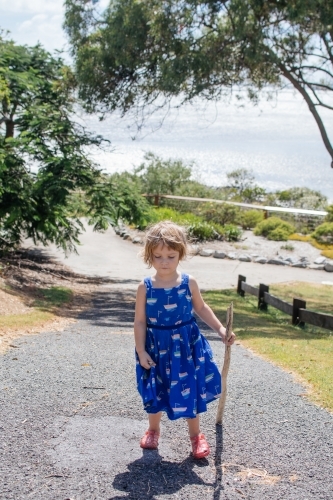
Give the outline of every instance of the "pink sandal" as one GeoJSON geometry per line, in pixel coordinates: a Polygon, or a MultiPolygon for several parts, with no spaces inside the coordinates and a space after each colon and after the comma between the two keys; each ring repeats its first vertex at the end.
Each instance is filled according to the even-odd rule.
{"type": "Polygon", "coordinates": [[[196,459],[200,459],[205,457],[209,455],[210,453],[210,448],[208,444],[204,435],[205,434],[200,434],[198,435],[190,438],[192,446],[192,453],[194,458],[196,459]]]}
{"type": "Polygon", "coordinates": [[[160,433],[156,431],[151,430],[147,430],[141,439],[140,443],[140,447],[146,449],[157,449],[158,447],[158,443],[160,435],[160,433]]]}

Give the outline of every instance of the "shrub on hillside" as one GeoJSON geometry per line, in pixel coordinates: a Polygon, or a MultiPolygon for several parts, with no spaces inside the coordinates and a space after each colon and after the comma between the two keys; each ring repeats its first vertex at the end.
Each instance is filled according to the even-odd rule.
{"type": "Polygon", "coordinates": [[[262,235],[268,239],[279,241],[284,241],[288,240],[289,235],[295,232],[295,228],[290,224],[277,217],[270,217],[261,222],[256,226],[254,230],[254,234],[258,235],[262,235]]]}
{"type": "Polygon", "coordinates": [[[237,241],[241,238],[242,232],[242,230],[238,227],[232,224],[229,224],[224,226],[224,236],[227,241],[237,241]]]}
{"type": "Polygon", "coordinates": [[[329,205],[331,206],[326,207],[327,212],[328,212],[325,218],[325,221],[328,222],[333,222],[333,205],[329,205]]]}
{"type": "Polygon", "coordinates": [[[209,222],[213,222],[219,224],[223,226],[227,224],[239,224],[241,217],[241,213],[239,207],[229,204],[225,203],[221,204],[213,203],[206,203],[197,210],[198,215],[202,216],[205,220],[209,222]]]}
{"type": "Polygon", "coordinates": [[[333,222],[325,222],[316,228],[316,230],[312,233],[312,237],[317,241],[320,243],[331,244],[333,244],[333,222]]]}
{"type": "Polygon", "coordinates": [[[187,227],[188,233],[191,238],[201,241],[207,240],[222,239],[224,232],[223,227],[213,223],[209,223],[205,221],[200,222],[194,222],[189,225],[185,224],[187,227]]]}
{"type": "Polygon", "coordinates": [[[263,221],[264,216],[262,211],[258,210],[245,210],[241,215],[241,220],[240,222],[243,229],[252,229],[256,226],[262,221],[263,221]]]}

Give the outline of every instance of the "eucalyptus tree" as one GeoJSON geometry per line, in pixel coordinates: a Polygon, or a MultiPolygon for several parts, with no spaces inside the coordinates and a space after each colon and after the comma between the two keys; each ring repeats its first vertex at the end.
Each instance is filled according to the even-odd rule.
{"type": "MultiPolygon", "coordinates": [[[[126,187],[108,181],[89,158],[88,149],[94,147],[100,147],[103,141],[101,137],[90,134],[75,118],[76,94],[76,82],[72,72],[59,57],[52,56],[39,45],[34,47],[20,46],[11,41],[0,38],[0,249],[8,249],[20,244],[23,238],[32,238],[34,242],[53,243],[67,250],[74,250],[83,227],[81,220],[73,215],[70,202],[72,193],[78,190],[85,193],[88,215],[96,229],[105,229],[109,223],[114,224],[119,216],[132,217],[125,206],[126,187]]],[[[137,202],[143,216],[145,208],[139,193],[134,190],[130,194],[137,202]]],[[[139,217],[139,207],[133,215],[139,217]]]]}
{"type": "Polygon", "coordinates": [[[147,109],[150,113],[155,104],[158,108],[177,95],[179,105],[198,96],[208,99],[217,99],[241,86],[245,86],[251,99],[258,100],[263,89],[281,89],[287,84],[293,87],[305,100],[319,128],[324,145],[333,161],[333,148],[321,113],[323,109],[332,110],[333,70],[333,0],[111,0],[107,8],[100,11],[97,0],[65,0],[66,14],[64,26],[69,37],[75,62],[75,69],[79,84],[79,91],[88,111],[104,113],[118,109],[124,113],[134,110],[140,118],[147,109]]]}

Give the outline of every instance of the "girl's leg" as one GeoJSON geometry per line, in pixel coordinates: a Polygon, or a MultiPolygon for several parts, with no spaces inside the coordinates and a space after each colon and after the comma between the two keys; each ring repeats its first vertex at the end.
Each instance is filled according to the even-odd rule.
{"type": "Polygon", "coordinates": [[[160,424],[162,413],[163,412],[159,412],[155,414],[149,414],[148,416],[149,424],[149,428],[141,439],[140,444],[141,448],[150,449],[157,449],[160,433],[160,424]]]}
{"type": "Polygon", "coordinates": [[[188,425],[190,438],[194,437],[200,434],[200,422],[199,415],[195,416],[197,417],[191,419],[187,419],[187,423],[188,425]]]}
{"type": "Polygon", "coordinates": [[[160,423],[162,415],[162,412],[159,412],[155,414],[150,414],[148,415],[149,425],[149,431],[154,431],[159,433],[160,431],[160,423]]]}
{"type": "Polygon", "coordinates": [[[203,458],[209,455],[210,449],[205,437],[200,431],[200,424],[199,415],[195,418],[191,419],[187,419],[187,420],[192,448],[193,457],[197,459],[203,458]]]}

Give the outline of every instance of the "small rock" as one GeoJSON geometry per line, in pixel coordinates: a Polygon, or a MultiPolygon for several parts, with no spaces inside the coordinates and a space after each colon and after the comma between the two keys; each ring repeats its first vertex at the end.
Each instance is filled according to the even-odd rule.
{"type": "Polygon", "coordinates": [[[202,249],[199,253],[200,256],[208,257],[213,255],[214,251],[210,249],[202,249]]]}
{"type": "Polygon", "coordinates": [[[325,257],[318,257],[314,262],[315,265],[323,265],[327,262],[327,258],[325,257]]]}
{"type": "Polygon", "coordinates": [[[237,258],[237,254],[233,252],[231,252],[227,254],[227,257],[232,260],[236,260],[237,258]]]}
{"type": "Polygon", "coordinates": [[[309,259],[305,256],[303,256],[298,259],[302,262],[303,262],[308,260],[309,259]]]}
{"type": "Polygon", "coordinates": [[[124,233],[123,235],[122,233],[122,238],[125,240],[129,240],[127,239],[131,240],[131,237],[129,233],[124,233]]]}
{"type": "Polygon", "coordinates": [[[298,260],[296,258],[292,257],[288,257],[285,259],[284,260],[291,263],[292,265],[298,263],[298,260]]]}
{"type": "Polygon", "coordinates": [[[226,258],[227,254],[225,252],[221,251],[215,250],[213,256],[215,258],[222,259],[226,258]]]}
{"type": "Polygon", "coordinates": [[[193,255],[198,255],[200,251],[200,247],[197,245],[192,245],[190,248],[190,254],[193,255]]]}
{"type": "Polygon", "coordinates": [[[329,272],[333,272],[333,261],[327,261],[324,266],[325,271],[329,272]]]}
{"type": "Polygon", "coordinates": [[[267,259],[264,257],[259,257],[261,256],[257,257],[254,261],[254,262],[263,264],[267,263],[267,259]]]}
{"type": "Polygon", "coordinates": [[[280,265],[289,265],[289,262],[283,261],[285,260],[276,259],[272,258],[274,259],[270,259],[266,262],[269,264],[280,265]]]}
{"type": "Polygon", "coordinates": [[[238,258],[238,260],[239,260],[243,262],[251,262],[252,260],[250,256],[245,254],[241,254],[238,258]]]}
{"type": "Polygon", "coordinates": [[[310,264],[309,269],[320,270],[324,270],[324,265],[311,265],[310,264]]]}
{"type": "Polygon", "coordinates": [[[134,244],[140,244],[142,243],[142,239],[139,237],[134,237],[132,241],[134,244]]]}
{"type": "Polygon", "coordinates": [[[308,266],[307,262],[297,262],[295,263],[291,263],[291,267],[304,268],[306,268],[308,266]]]}

